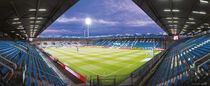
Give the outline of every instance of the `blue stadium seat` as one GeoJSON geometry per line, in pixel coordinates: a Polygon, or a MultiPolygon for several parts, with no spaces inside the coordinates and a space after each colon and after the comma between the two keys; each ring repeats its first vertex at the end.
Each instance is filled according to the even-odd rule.
{"type": "MultiPolygon", "coordinates": [[[[184,82],[189,78],[187,75],[187,71],[188,71],[190,67],[189,66],[191,65],[197,60],[201,58],[208,53],[210,53],[210,42],[208,41],[206,40],[210,40],[210,39],[208,36],[203,36],[199,38],[194,38],[183,41],[179,41],[174,43],[170,48],[169,52],[166,55],[154,73],[154,74],[150,79],[147,85],[148,86],[167,84],[163,81],[169,80],[168,82],[168,86],[175,84],[176,85],[180,82],[184,82]]],[[[206,75],[204,74],[200,74],[204,71],[208,70],[209,65],[206,65],[210,63],[210,62],[206,64],[203,64],[201,69],[205,69],[201,71],[197,71],[199,72],[195,74],[199,77],[202,75],[206,75]]],[[[147,45],[145,43],[145,45],[146,47],[147,45]]],[[[142,41],[138,42],[141,43],[142,41]]],[[[149,41],[145,42],[146,43],[148,42],[149,41]]],[[[204,73],[206,73],[205,71],[204,73]]]]}

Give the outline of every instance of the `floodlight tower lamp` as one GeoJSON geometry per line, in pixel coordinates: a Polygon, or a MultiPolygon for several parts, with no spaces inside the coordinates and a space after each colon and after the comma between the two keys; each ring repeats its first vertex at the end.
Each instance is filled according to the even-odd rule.
{"type": "Polygon", "coordinates": [[[85,22],[87,25],[87,37],[89,37],[89,33],[90,25],[92,22],[93,21],[89,18],[87,18],[86,17],[85,22]]]}
{"type": "Polygon", "coordinates": [[[85,21],[87,25],[90,25],[92,22],[90,18],[86,18],[85,21]]]}

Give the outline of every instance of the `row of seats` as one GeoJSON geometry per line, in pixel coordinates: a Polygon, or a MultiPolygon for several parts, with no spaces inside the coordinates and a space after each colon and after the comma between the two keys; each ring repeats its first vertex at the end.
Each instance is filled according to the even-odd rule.
{"type": "MultiPolygon", "coordinates": [[[[28,86],[34,85],[37,86],[41,85],[45,85],[47,84],[39,83],[37,82],[44,82],[55,85],[61,86],[65,85],[64,83],[55,72],[52,68],[50,68],[39,54],[39,53],[35,48],[34,46],[27,42],[23,42],[17,41],[18,42],[8,41],[0,41],[0,55],[16,64],[17,65],[17,69],[23,69],[22,73],[24,70],[25,72],[25,82],[24,84],[28,86]]],[[[9,74],[10,72],[8,68],[3,66],[4,65],[0,65],[1,73],[0,75],[3,76],[5,76],[9,74]]]]}
{"type": "Polygon", "coordinates": [[[161,41],[159,41],[152,39],[142,39],[128,40],[123,40],[117,39],[119,40],[114,39],[110,40],[102,40],[98,41],[92,45],[97,46],[103,46],[118,47],[135,47],[137,48],[142,47],[146,49],[147,48],[160,48],[161,44],[161,41]]]}
{"type": "MultiPolygon", "coordinates": [[[[176,46],[171,48],[169,52],[164,58],[162,62],[156,70],[154,74],[149,81],[147,85],[150,86],[158,85],[165,86],[169,86],[173,84],[177,85],[179,83],[184,83],[189,77],[190,68],[192,68],[194,62],[200,59],[204,56],[210,53],[210,37],[209,35],[205,35],[205,36],[189,39],[179,43],[179,44],[176,43],[175,42],[176,46]]],[[[195,75],[197,75],[198,79],[204,78],[204,77],[208,76],[208,74],[209,62],[207,63],[202,65],[202,67],[197,71],[196,71],[195,75]]]]}

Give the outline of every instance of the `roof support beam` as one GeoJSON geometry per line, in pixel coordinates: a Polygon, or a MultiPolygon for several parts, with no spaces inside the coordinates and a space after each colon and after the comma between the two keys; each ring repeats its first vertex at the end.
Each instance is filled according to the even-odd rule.
{"type": "MultiPolygon", "coordinates": [[[[22,21],[21,17],[18,12],[15,4],[13,0],[11,0],[10,3],[11,4],[13,9],[14,9],[15,14],[19,19],[22,23],[22,21]]],[[[19,33],[21,37],[26,37],[24,36],[23,36],[19,30],[18,31],[18,35],[19,33]]],[[[15,29],[16,29],[16,28],[15,27],[15,29]]],[[[16,30],[16,32],[17,32],[17,31],[16,30]]]]}
{"type": "Polygon", "coordinates": [[[33,35],[33,37],[38,33],[35,34],[35,25],[36,25],[36,21],[37,21],[37,15],[39,10],[39,6],[40,6],[40,0],[37,0],[37,4],[36,4],[36,13],[35,14],[34,24],[32,29],[32,32],[31,31],[29,36],[33,35]],[[33,33],[33,34],[32,34],[33,33]]]}

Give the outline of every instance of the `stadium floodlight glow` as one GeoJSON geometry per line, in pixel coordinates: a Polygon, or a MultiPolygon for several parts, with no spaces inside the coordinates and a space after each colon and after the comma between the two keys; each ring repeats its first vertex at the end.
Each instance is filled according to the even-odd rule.
{"type": "Polygon", "coordinates": [[[35,19],[35,17],[29,17],[29,19],[35,19]]]}
{"type": "Polygon", "coordinates": [[[23,27],[23,25],[19,25],[18,27],[23,27]]]}
{"type": "Polygon", "coordinates": [[[190,20],[196,20],[193,18],[187,18],[190,20]]]}
{"type": "Polygon", "coordinates": [[[173,34],[177,34],[177,29],[170,29],[172,33],[173,34]]]}
{"type": "Polygon", "coordinates": [[[179,12],[181,11],[177,9],[173,9],[172,12],[179,12]]]}
{"type": "Polygon", "coordinates": [[[166,17],[166,19],[170,19],[169,20],[173,18],[169,17],[166,17]]]}
{"type": "Polygon", "coordinates": [[[36,9],[30,9],[27,11],[36,11],[36,9]]]}
{"type": "Polygon", "coordinates": [[[169,9],[165,9],[162,11],[166,12],[170,12],[171,10],[169,9]]]}
{"type": "Polygon", "coordinates": [[[165,9],[162,11],[167,12],[172,12],[170,11],[175,12],[180,12],[180,10],[176,9],[171,9],[173,10],[169,9],[165,9]]]}
{"type": "Polygon", "coordinates": [[[206,12],[202,11],[192,11],[192,13],[197,14],[206,14],[206,12]]]}
{"type": "Polygon", "coordinates": [[[170,23],[178,23],[178,21],[167,21],[170,23]]]}
{"type": "MultiPolygon", "coordinates": [[[[34,25],[30,25],[30,27],[33,27],[34,25]]],[[[38,27],[40,25],[35,25],[35,27],[37,26],[38,27]]]]}
{"type": "MultiPolygon", "coordinates": [[[[38,21],[39,20],[43,19],[43,17],[37,17],[38,21]]],[[[29,19],[35,19],[35,17],[29,17],[29,19]]]]}
{"type": "Polygon", "coordinates": [[[38,26],[32,27],[34,26],[30,26],[31,29],[36,28],[38,28],[38,26]]]}
{"type": "Polygon", "coordinates": [[[22,22],[12,22],[12,24],[20,24],[22,22]]]}
{"type": "Polygon", "coordinates": [[[166,17],[166,19],[170,19],[168,20],[174,19],[175,20],[180,18],[176,17],[166,17]]]}
{"type": "Polygon", "coordinates": [[[25,28],[23,27],[19,27],[16,29],[21,29],[21,30],[25,28]]]}
{"type": "Polygon", "coordinates": [[[173,19],[180,19],[177,17],[173,17],[173,19]]]}
{"type": "MultiPolygon", "coordinates": [[[[92,22],[93,21],[89,18],[87,18],[86,17],[85,22],[87,25],[87,37],[89,37],[89,33],[90,25],[92,22]]],[[[84,34],[84,36],[85,36],[85,35],[84,34]]]]}
{"type": "Polygon", "coordinates": [[[197,29],[201,29],[199,26],[197,29]]]}
{"type": "MultiPolygon", "coordinates": [[[[38,12],[39,11],[44,12],[42,11],[47,11],[47,9],[38,9],[38,12]]],[[[28,11],[35,12],[33,11],[37,11],[36,9],[29,9],[28,11]]]]}
{"type": "Polygon", "coordinates": [[[91,20],[90,18],[86,18],[85,21],[86,24],[89,25],[90,25],[92,21],[91,20]]]}
{"type": "Polygon", "coordinates": [[[38,29],[34,29],[34,32],[38,31],[36,30],[38,29]]]}
{"type": "Polygon", "coordinates": [[[43,19],[43,17],[37,17],[37,19],[43,19]]]}
{"type": "Polygon", "coordinates": [[[188,27],[190,25],[185,25],[183,26],[188,27]]]}
{"type": "Polygon", "coordinates": [[[210,25],[208,23],[204,23],[204,25],[210,25]]]}
{"type": "Polygon", "coordinates": [[[42,21],[36,21],[36,23],[40,23],[42,21]]]}
{"type": "Polygon", "coordinates": [[[174,27],[177,27],[179,25],[174,24],[174,27]]]}
{"type": "Polygon", "coordinates": [[[30,23],[34,23],[34,21],[30,21],[30,23]]]}
{"type": "Polygon", "coordinates": [[[168,23],[172,23],[174,21],[168,21],[168,23]]]}
{"type": "Polygon", "coordinates": [[[185,22],[188,24],[195,24],[197,22],[185,22]]]}
{"type": "Polygon", "coordinates": [[[173,27],[177,27],[179,25],[173,24],[175,25],[170,24],[169,26],[173,27]]]}
{"type": "Polygon", "coordinates": [[[13,20],[19,20],[19,18],[13,18],[13,20]]]}
{"type": "Polygon", "coordinates": [[[207,4],[209,2],[206,0],[200,0],[201,3],[203,3],[207,4]]]}
{"type": "Polygon", "coordinates": [[[178,21],[174,21],[174,23],[178,23],[178,21]]]}
{"type": "Polygon", "coordinates": [[[25,33],[27,32],[24,30],[19,31],[25,33]]]}
{"type": "Polygon", "coordinates": [[[11,31],[11,33],[14,33],[16,31],[11,31]]]}
{"type": "Polygon", "coordinates": [[[40,9],[37,11],[47,11],[47,9],[40,9]]]}
{"type": "MultiPolygon", "coordinates": [[[[36,21],[36,23],[40,23],[42,21],[36,21]]],[[[34,21],[30,21],[30,23],[34,23],[34,21]]]]}
{"type": "Polygon", "coordinates": [[[29,35],[25,34],[26,37],[29,37],[27,36],[29,35]]]}
{"type": "Polygon", "coordinates": [[[19,31],[22,32],[24,32],[24,30],[19,31]]]}

